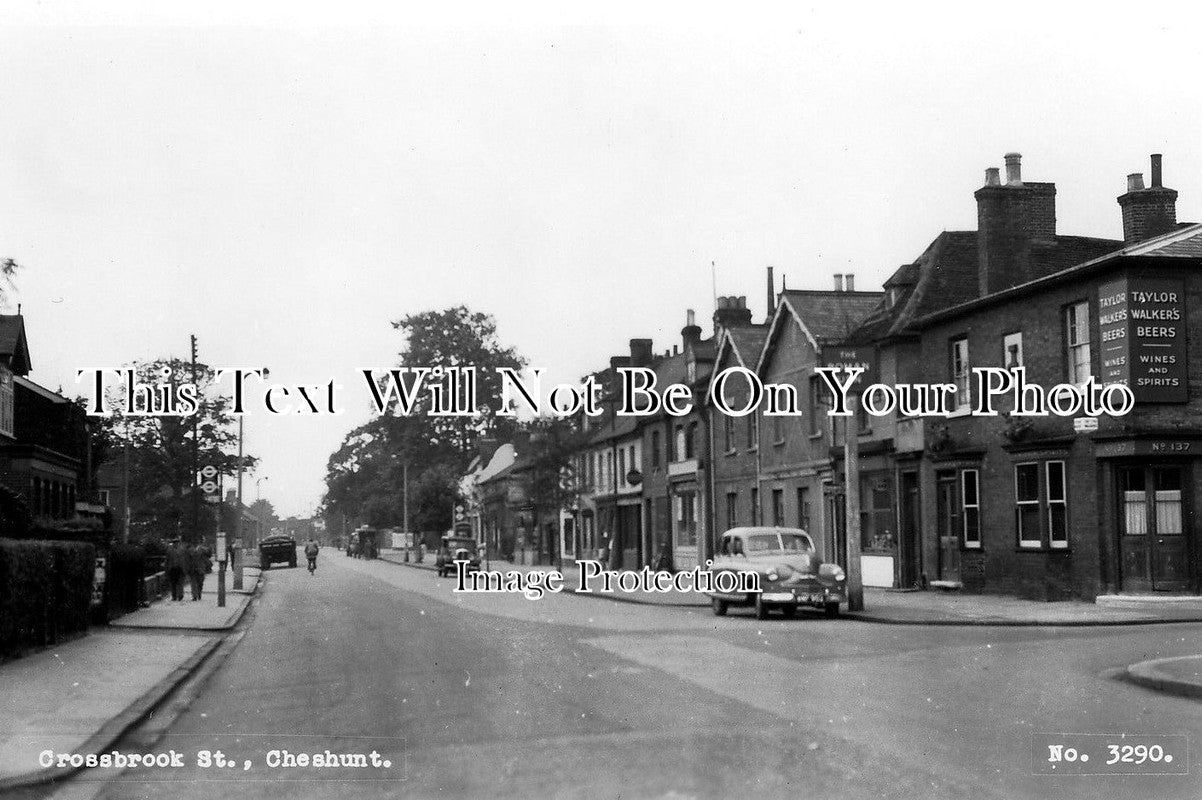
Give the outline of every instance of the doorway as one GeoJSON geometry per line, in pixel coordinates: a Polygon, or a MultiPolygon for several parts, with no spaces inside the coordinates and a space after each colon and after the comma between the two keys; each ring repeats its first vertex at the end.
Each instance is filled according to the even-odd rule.
{"type": "Polygon", "coordinates": [[[1189,539],[1185,525],[1186,517],[1183,498],[1184,470],[1179,466],[1130,466],[1117,469],[1119,511],[1118,515],[1123,591],[1186,591],[1189,587],[1189,539]]]}
{"type": "Polygon", "coordinates": [[[958,487],[955,471],[939,471],[936,476],[936,496],[937,532],[939,544],[938,580],[958,583],[961,579],[960,560],[960,540],[961,520],[958,487]]]}
{"type": "Polygon", "coordinates": [[[917,472],[904,472],[901,476],[901,506],[899,556],[900,560],[898,582],[900,588],[913,588],[920,584],[919,543],[919,533],[921,529],[920,502],[917,472]]]}

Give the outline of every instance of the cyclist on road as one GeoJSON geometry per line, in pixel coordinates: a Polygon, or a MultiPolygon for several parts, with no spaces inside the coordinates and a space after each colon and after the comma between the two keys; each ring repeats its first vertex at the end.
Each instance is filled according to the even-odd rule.
{"type": "Polygon", "coordinates": [[[304,550],[308,563],[308,569],[311,575],[314,573],[317,567],[317,559],[319,552],[319,544],[311,538],[305,543],[304,550]]]}

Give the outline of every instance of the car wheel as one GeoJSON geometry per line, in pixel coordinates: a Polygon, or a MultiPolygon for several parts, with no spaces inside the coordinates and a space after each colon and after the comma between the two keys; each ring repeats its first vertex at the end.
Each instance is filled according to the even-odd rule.
{"type": "Polygon", "coordinates": [[[294,558],[289,561],[289,565],[292,569],[293,568],[297,567],[297,562],[294,558]]]}
{"type": "Polygon", "coordinates": [[[728,608],[728,604],[726,601],[716,598],[712,598],[711,604],[714,615],[719,616],[724,616],[727,612],[728,608]]]}
{"type": "Polygon", "coordinates": [[[840,604],[836,601],[834,602],[827,602],[824,607],[826,616],[831,617],[837,617],[840,612],[840,604]]]}
{"type": "Polygon", "coordinates": [[[796,614],[799,607],[795,604],[789,604],[783,606],[781,610],[786,618],[793,618],[796,614]]]}
{"type": "Polygon", "coordinates": [[[261,571],[268,571],[270,568],[270,562],[266,561],[267,560],[262,560],[260,564],[261,571]]]}
{"type": "Polygon", "coordinates": [[[767,618],[769,609],[762,599],[762,593],[757,593],[755,597],[755,601],[754,605],[756,618],[762,620],[767,618]]]}

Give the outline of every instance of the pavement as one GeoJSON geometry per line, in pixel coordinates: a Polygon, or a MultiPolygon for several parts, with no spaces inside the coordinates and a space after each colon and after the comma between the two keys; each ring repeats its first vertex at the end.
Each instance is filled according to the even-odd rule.
{"type": "Polygon", "coordinates": [[[243,590],[234,591],[232,570],[226,574],[226,604],[223,608],[217,605],[218,588],[216,567],[211,575],[206,576],[201,600],[192,602],[190,586],[185,582],[185,600],[177,602],[164,599],[112,621],[109,627],[126,628],[153,628],[222,631],[231,629],[242,616],[254,593],[260,578],[259,567],[244,567],[243,590]]]}
{"type": "Polygon", "coordinates": [[[217,608],[216,574],[209,576],[200,602],[162,600],[112,621],[108,626],[94,627],[84,636],[0,665],[0,707],[3,711],[3,723],[0,727],[0,791],[37,784],[64,774],[62,769],[45,769],[38,756],[47,750],[57,753],[102,752],[149,713],[205,661],[244,614],[259,583],[259,569],[244,572],[244,590],[234,592],[230,573],[225,608],[217,608]]]}

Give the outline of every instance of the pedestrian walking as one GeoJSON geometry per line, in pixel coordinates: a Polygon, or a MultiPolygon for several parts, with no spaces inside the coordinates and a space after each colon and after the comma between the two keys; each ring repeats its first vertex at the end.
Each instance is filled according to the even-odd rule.
{"type": "Polygon", "coordinates": [[[168,548],[166,559],[166,572],[171,591],[171,601],[181,601],[185,598],[183,588],[185,575],[187,571],[187,552],[181,540],[175,539],[168,548]]]}

